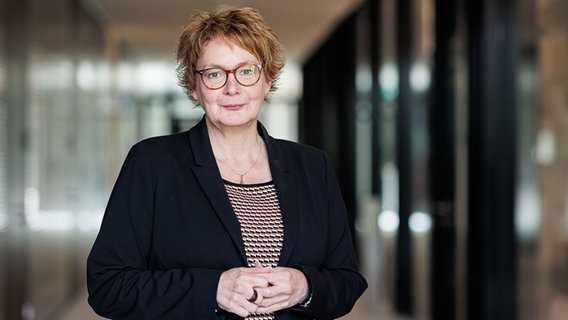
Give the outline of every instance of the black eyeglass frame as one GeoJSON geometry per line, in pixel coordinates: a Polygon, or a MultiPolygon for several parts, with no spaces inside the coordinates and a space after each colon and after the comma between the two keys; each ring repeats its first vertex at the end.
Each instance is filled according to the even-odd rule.
{"type": "Polygon", "coordinates": [[[225,86],[229,78],[229,74],[233,74],[234,77],[238,84],[247,87],[254,86],[259,81],[262,76],[263,66],[262,64],[253,63],[251,64],[247,64],[239,66],[236,68],[231,70],[227,70],[219,67],[208,68],[194,71],[199,74],[202,82],[208,89],[212,90],[216,90],[221,88],[225,86]],[[236,75],[236,71],[241,68],[246,67],[252,65],[257,67],[259,71],[259,75],[255,82],[251,84],[244,84],[240,82],[236,75]],[[203,80],[204,73],[210,70],[216,70],[214,69],[223,70],[226,74],[225,80],[221,86],[215,87],[209,87],[205,82],[204,78],[203,80]]]}

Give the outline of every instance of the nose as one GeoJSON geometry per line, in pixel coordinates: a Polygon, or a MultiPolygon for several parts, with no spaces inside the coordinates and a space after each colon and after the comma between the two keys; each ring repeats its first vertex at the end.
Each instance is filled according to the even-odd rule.
{"type": "Polygon", "coordinates": [[[234,71],[232,71],[227,74],[227,81],[224,87],[223,86],[224,93],[231,95],[237,94],[239,93],[241,89],[241,85],[237,82],[236,77],[234,71]]]}

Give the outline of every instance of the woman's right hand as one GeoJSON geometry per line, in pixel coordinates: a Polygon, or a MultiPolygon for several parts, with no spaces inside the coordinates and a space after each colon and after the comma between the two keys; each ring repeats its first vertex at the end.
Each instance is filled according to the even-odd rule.
{"type": "Polygon", "coordinates": [[[244,317],[256,312],[259,307],[253,302],[258,301],[263,297],[259,297],[254,301],[248,301],[255,293],[254,288],[264,288],[269,286],[268,282],[264,277],[257,275],[270,272],[270,268],[264,268],[257,262],[254,268],[236,268],[230,269],[222,273],[219,282],[217,290],[217,302],[218,306],[227,311],[238,315],[244,317]]]}

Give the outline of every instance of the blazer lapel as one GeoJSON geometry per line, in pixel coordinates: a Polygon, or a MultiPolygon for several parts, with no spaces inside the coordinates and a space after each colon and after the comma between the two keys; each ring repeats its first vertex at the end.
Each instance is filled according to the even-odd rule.
{"type": "Polygon", "coordinates": [[[280,203],[284,228],[284,238],[283,245],[278,265],[282,266],[286,265],[295,245],[299,228],[299,210],[295,175],[289,172],[281,173],[274,180],[280,203]]]}
{"type": "Polygon", "coordinates": [[[199,184],[209,200],[211,205],[230,235],[241,254],[243,264],[247,265],[247,260],[241,233],[240,225],[233,210],[225,190],[220,173],[216,164],[210,144],[205,122],[203,119],[200,123],[190,130],[189,134],[190,144],[193,151],[195,166],[191,167],[199,184]]]}
{"type": "Polygon", "coordinates": [[[283,266],[287,264],[296,242],[299,229],[299,198],[297,194],[297,180],[296,173],[291,169],[283,151],[279,149],[278,145],[273,138],[269,136],[265,128],[259,122],[259,131],[263,136],[266,143],[273,179],[278,196],[284,227],[284,238],[283,245],[278,265],[283,266]]]}

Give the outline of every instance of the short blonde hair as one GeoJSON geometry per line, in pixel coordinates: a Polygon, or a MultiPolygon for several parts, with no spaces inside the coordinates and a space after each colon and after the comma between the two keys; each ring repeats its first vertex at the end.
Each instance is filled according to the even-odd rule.
{"type": "Polygon", "coordinates": [[[284,50],[276,35],[257,10],[249,7],[238,8],[228,7],[217,11],[202,11],[194,14],[184,28],[179,40],[176,53],[178,82],[190,99],[194,100],[190,92],[195,89],[197,78],[196,65],[204,45],[209,41],[216,39],[224,40],[228,43],[236,45],[248,51],[258,59],[263,66],[263,71],[266,77],[272,81],[270,92],[276,91],[278,78],[285,61],[284,50]]]}

